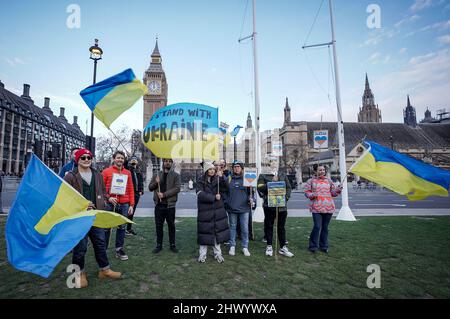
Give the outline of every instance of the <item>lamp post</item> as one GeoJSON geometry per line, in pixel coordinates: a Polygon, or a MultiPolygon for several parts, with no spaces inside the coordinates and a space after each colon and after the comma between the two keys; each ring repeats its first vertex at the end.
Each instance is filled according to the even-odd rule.
{"type": "MultiPolygon", "coordinates": [[[[90,53],[90,57],[94,62],[93,85],[94,84],[96,83],[97,61],[102,59],[103,50],[98,46],[98,39],[95,39],[95,44],[89,48],[90,53]]],[[[94,114],[92,111],[91,116],[91,131],[89,143],[90,144],[86,146],[93,152],[94,152],[94,144],[93,142],[94,138],[93,134],[94,124],[94,114]]]]}

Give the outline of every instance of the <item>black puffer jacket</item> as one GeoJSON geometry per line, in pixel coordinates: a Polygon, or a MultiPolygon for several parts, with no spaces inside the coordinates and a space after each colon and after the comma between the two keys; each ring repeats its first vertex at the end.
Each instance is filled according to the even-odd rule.
{"type": "MultiPolygon", "coordinates": [[[[228,241],[230,238],[230,233],[227,214],[224,208],[223,199],[217,201],[215,197],[218,187],[218,177],[214,176],[209,180],[202,177],[197,181],[196,191],[198,200],[197,201],[198,212],[197,221],[197,225],[198,245],[214,245],[214,239],[216,239],[217,243],[222,243],[228,241]]],[[[228,187],[225,178],[221,177],[219,184],[219,190],[223,198],[223,192],[226,192],[228,187]]]]}

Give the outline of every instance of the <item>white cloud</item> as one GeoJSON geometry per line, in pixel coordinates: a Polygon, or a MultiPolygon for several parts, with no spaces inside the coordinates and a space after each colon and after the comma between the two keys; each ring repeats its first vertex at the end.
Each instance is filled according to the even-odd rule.
{"type": "Polygon", "coordinates": [[[405,52],[406,54],[407,48],[404,47],[399,50],[399,54],[404,54],[405,52]]]}
{"type": "Polygon", "coordinates": [[[360,47],[373,46],[375,46],[387,39],[390,39],[396,36],[401,31],[397,30],[394,30],[378,29],[374,31],[373,31],[368,34],[368,38],[364,43],[360,45],[360,47]]]}
{"type": "Polygon", "coordinates": [[[412,16],[405,18],[401,20],[394,25],[397,29],[398,28],[405,24],[410,23],[411,23],[420,19],[420,16],[418,15],[412,15],[412,16]]]}
{"type": "Polygon", "coordinates": [[[410,7],[410,9],[412,12],[416,12],[432,7],[437,6],[442,4],[446,0],[416,0],[414,4],[410,7]]]}
{"type": "Polygon", "coordinates": [[[419,31],[425,31],[437,29],[440,31],[446,30],[446,29],[450,28],[450,20],[448,20],[446,21],[438,22],[431,25],[428,25],[420,29],[419,31]]]}
{"type": "Polygon", "coordinates": [[[15,67],[15,66],[20,64],[22,65],[26,64],[25,63],[22,59],[18,57],[15,57],[11,59],[9,58],[5,58],[5,60],[11,67],[15,67]]]}
{"type": "Polygon", "coordinates": [[[373,53],[369,58],[369,61],[373,64],[375,64],[381,56],[381,53],[377,52],[373,53]]]}
{"type": "Polygon", "coordinates": [[[437,39],[439,43],[444,44],[449,44],[450,42],[450,35],[447,35],[439,37],[437,39]]]}
{"type": "Polygon", "coordinates": [[[422,63],[422,62],[427,60],[437,55],[437,54],[433,52],[425,55],[416,56],[411,58],[409,62],[412,65],[414,65],[422,63]]]}

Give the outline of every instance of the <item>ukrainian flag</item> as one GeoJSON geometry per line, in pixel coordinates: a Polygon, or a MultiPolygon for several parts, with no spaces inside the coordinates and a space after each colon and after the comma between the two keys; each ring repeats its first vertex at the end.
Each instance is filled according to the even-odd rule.
{"type": "Polygon", "coordinates": [[[360,176],[385,187],[399,194],[407,196],[409,200],[420,200],[430,196],[448,196],[448,192],[450,187],[450,172],[430,165],[406,155],[391,150],[371,141],[364,141],[367,147],[366,151],[350,169],[349,171],[360,176]]]}
{"type": "Polygon", "coordinates": [[[10,264],[20,270],[34,273],[43,277],[47,278],[65,255],[70,252],[89,231],[92,226],[104,228],[111,228],[131,221],[120,215],[112,212],[93,210],[87,211],[88,201],[67,183],[52,171],[33,154],[32,158],[25,173],[8,216],[6,227],[7,254],[10,264]]]}
{"type": "Polygon", "coordinates": [[[124,112],[134,105],[135,102],[147,92],[146,86],[141,83],[135,76],[131,68],[120,73],[88,87],[81,91],[80,94],[83,99],[97,118],[109,128],[112,123],[124,112]]]}

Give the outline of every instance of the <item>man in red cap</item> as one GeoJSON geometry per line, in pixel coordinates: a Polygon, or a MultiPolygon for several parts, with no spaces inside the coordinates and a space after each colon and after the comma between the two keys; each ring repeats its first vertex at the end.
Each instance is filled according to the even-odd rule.
{"type": "MultiPolygon", "coordinates": [[[[108,207],[110,211],[116,212],[126,217],[133,215],[133,206],[135,205],[134,190],[131,173],[130,171],[124,168],[125,157],[125,153],[121,151],[116,151],[113,155],[113,165],[106,169],[102,172],[108,199],[108,207]]],[[[115,245],[116,249],[116,257],[123,261],[128,260],[128,257],[124,251],[125,231],[126,225],[121,225],[117,228],[115,245]]],[[[106,234],[105,238],[108,245],[111,231],[109,228],[105,233],[106,234]]]]}
{"type": "MultiPolygon", "coordinates": [[[[70,171],[66,173],[64,180],[67,182],[89,201],[89,205],[88,209],[96,209],[105,210],[106,191],[102,175],[91,167],[93,155],[88,149],[80,149],[75,153],[74,160],[77,165],[70,171]]],[[[103,229],[93,226],[85,238],[83,238],[73,250],[72,263],[77,265],[81,268],[80,288],[87,287],[88,283],[86,274],[84,270],[85,262],[85,255],[87,250],[88,238],[90,238],[94,249],[95,257],[100,269],[99,278],[111,278],[116,279],[121,277],[121,273],[112,271],[108,259],[106,252],[105,234],[103,229]]]]}

